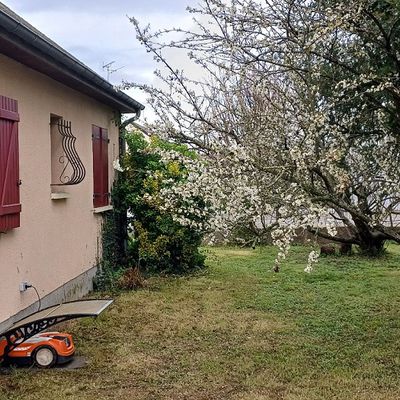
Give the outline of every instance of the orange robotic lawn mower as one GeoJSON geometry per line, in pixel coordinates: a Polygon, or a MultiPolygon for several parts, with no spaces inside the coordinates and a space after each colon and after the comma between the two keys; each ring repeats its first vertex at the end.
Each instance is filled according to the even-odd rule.
{"type": "Polygon", "coordinates": [[[7,364],[25,365],[29,365],[33,364],[40,368],[50,368],[57,364],[63,364],[69,362],[73,357],[75,352],[75,348],[72,336],[68,333],[52,332],[43,332],[56,324],[76,318],[89,317],[96,317],[110,305],[114,301],[109,299],[103,300],[96,300],[90,299],[59,304],[37,312],[17,322],[6,331],[0,334],[0,362],[7,364]]]}

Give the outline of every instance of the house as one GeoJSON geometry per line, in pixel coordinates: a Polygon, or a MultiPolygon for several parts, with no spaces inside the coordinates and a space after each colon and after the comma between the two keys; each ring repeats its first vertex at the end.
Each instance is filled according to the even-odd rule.
{"type": "Polygon", "coordinates": [[[109,195],[114,177],[113,163],[119,156],[119,133],[118,122],[122,113],[135,113],[138,117],[144,106],[113,86],[5,6],[0,2],[0,274],[0,330],[37,309],[39,295],[42,308],[63,301],[78,298],[90,291],[101,251],[101,226],[104,213],[111,208],[109,195]],[[34,286],[37,292],[32,288],[26,289],[24,282],[34,286]]]}

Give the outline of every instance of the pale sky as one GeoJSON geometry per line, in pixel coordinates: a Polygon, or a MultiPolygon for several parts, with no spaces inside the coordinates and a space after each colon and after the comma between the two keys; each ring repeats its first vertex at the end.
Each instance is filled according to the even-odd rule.
{"type": "MultiPolygon", "coordinates": [[[[192,17],[185,10],[187,5],[195,6],[198,0],[0,0],[7,6],[92,69],[105,78],[107,74],[102,65],[115,60],[114,68],[124,67],[110,76],[110,82],[117,85],[123,80],[144,83],[152,83],[153,77],[153,71],[156,65],[152,57],[141,47],[136,39],[134,29],[127,16],[134,16],[143,26],[150,22],[152,29],[190,26],[192,17]]],[[[129,95],[146,105],[145,96],[139,92],[127,91],[129,95]]]]}

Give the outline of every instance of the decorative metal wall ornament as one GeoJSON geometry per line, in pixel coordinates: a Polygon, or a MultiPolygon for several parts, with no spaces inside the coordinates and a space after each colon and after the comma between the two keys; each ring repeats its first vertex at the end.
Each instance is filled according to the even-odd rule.
{"type": "Polygon", "coordinates": [[[59,177],[60,183],[52,184],[53,186],[74,185],[78,184],[84,180],[86,173],[85,168],[75,148],[76,137],[72,133],[71,126],[71,122],[60,119],[57,122],[58,131],[62,137],[62,146],[64,154],[59,157],[59,163],[64,165],[62,171],[59,177]],[[65,173],[69,165],[72,173],[67,176],[65,173]]]}

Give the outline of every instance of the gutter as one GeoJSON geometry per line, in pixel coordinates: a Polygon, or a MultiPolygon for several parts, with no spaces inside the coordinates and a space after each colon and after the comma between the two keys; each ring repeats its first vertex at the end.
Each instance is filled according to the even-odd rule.
{"type": "Polygon", "coordinates": [[[93,96],[101,101],[113,106],[123,113],[135,113],[138,117],[144,106],[121,91],[116,89],[107,81],[70,54],[27,23],[5,7],[0,2],[0,38],[3,40],[0,44],[0,51],[11,58],[15,59],[77,90],[93,96]],[[29,55],[34,56],[36,60],[33,65],[29,65],[30,60],[29,55]],[[22,54],[15,50],[15,46],[24,53],[22,54]],[[82,90],[80,85],[84,85],[87,90],[82,90]]]}

